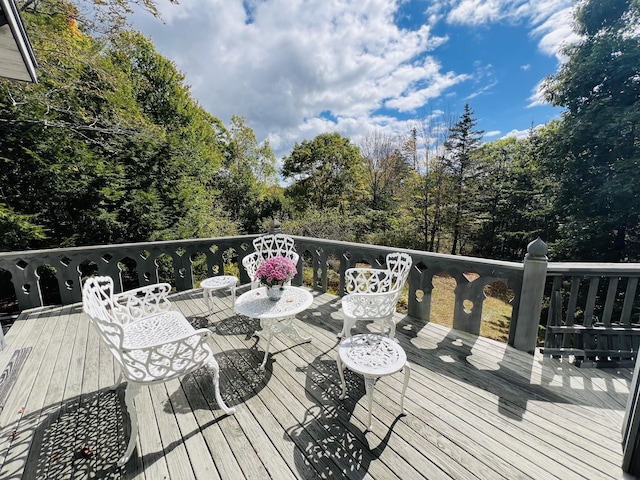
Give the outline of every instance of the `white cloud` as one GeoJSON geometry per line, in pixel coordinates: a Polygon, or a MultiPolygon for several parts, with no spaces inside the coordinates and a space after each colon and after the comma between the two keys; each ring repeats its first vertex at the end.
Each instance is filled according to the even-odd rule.
{"type": "Polygon", "coordinates": [[[412,111],[467,78],[452,72],[443,72],[439,63],[426,54],[446,41],[446,37],[435,37],[427,24],[416,30],[403,30],[394,23],[398,5],[393,1],[344,2],[339,0],[277,0],[245,2],[238,0],[199,0],[182,2],[177,5],[160,5],[164,25],[147,17],[133,19],[137,27],[151,35],[159,51],[175,61],[181,71],[190,72],[187,80],[195,97],[210,111],[227,123],[233,114],[244,116],[259,138],[269,137],[274,149],[287,153],[292,139],[311,138],[314,133],[348,127],[347,118],[358,124],[382,106],[404,112],[412,111]],[[341,119],[336,123],[318,117],[324,110],[341,119]]]}
{"type": "Polygon", "coordinates": [[[493,137],[497,136],[501,134],[501,131],[499,130],[495,130],[493,131],[485,132],[484,135],[484,137],[493,137]]]}
{"type": "Polygon", "coordinates": [[[454,5],[449,12],[447,16],[447,22],[454,24],[478,25],[497,22],[505,20],[512,21],[524,15],[529,2],[520,0],[458,0],[454,5]]]}
{"type": "Polygon", "coordinates": [[[550,15],[534,28],[531,33],[534,38],[539,38],[538,46],[545,54],[556,56],[561,63],[566,60],[560,52],[563,46],[576,42],[579,38],[572,28],[573,14],[573,7],[568,7],[557,11],[550,15]]]}
{"type": "Polygon", "coordinates": [[[525,130],[518,130],[514,129],[506,134],[502,137],[500,138],[504,139],[514,137],[519,140],[521,140],[525,139],[529,136],[530,132],[530,130],[529,129],[525,130]]]}
{"type": "Polygon", "coordinates": [[[532,128],[524,130],[518,130],[516,129],[512,130],[500,138],[504,139],[514,137],[519,140],[525,139],[529,137],[532,131],[537,131],[543,128],[546,125],[541,124],[530,127],[532,128]]]}
{"type": "MultiPolygon", "coordinates": [[[[233,114],[245,117],[259,139],[268,139],[278,158],[289,153],[294,143],[327,131],[336,131],[353,138],[371,129],[385,129],[388,133],[409,131],[410,121],[394,119],[393,113],[414,114],[425,108],[431,99],[457,96],[456,86],[466,82],[475,84],[476,90],[467,99],[491,92],[497,81],[490,71],[474,65],[464,72],[444,70],[436,55],[448,39],[433,34],[431,26],[443,21],[466,25],[506,22],[525,25],[544,53],[556,56],[562,41],[567,39],[570,20],[566,11],[574,0],[432,0],[424,17],[426,23],[414,29],[402,29],[396,23],[400,7],[407,0],[370,0],[366,2],[337,0],[184,0],[177,5],[162,1],[158,5],[164,24],[146,14],[137,13],[133,18],[135,27],[151,36],[159,52],[176,62],[179,69],[186,74],[193,94],[206,109],[228,124],[233,114]]],[[[530,105],[535,105],[540,97],[532,98],[530,105]]]]}
{"type": "Polygon", "coordinates": [[[531,29],[531,37],[538,40],[538,47],[544,54],[556,56],[560,61],[564,60],[559,53],[563,45],[574,41],[578,38],[572,30],[572,14],[575,4],[574,0],[438,0],[427,9],[437,18],[441,18],[444,12],[448,11],[445,16],[447,22],[458,25],[470,25],[475,26],[503,22],[515,24],[526,23],[531,29]]]}
{"type": "Polygon", "coordinates": [[[542,88],[544,80],[541,80],[535,87],[531,96],[528,98],[529,102],[526,108],[530,108],[534,107],[548,104],[544,97],[543,89],[542,88]]]}

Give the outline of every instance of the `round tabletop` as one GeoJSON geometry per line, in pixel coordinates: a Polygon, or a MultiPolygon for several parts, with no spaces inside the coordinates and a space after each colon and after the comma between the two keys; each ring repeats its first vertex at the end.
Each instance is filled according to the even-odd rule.
{"type": "Polygon", "coordinates": [[[313,303],[313,295],[307,290],[302,288],[291,286],[285,286],[283,296],[275,302],[267,297],[266,287],[257,288],[244,293],[238,297],[235,304],[235,308],[238,313],[253,318],[267,319],[282,318],[293,316],[307,309],[313,303]]]}
{"type": "Polygon", "coordinates": [[[206,289],[211,289],[213,290],[225,288],[229,288],[234,286],[238,283],[237,277],[233,276],[225,275],[218,276],[207,278],[200,283],[201,288],[206,289]]]}
{"type": "Polygon", "coordinates": [[[398,343],[385,336],[377,334],[359,334],[344,339],[339,346],[339,354],[342,361],[349,369],[357,373],[367,376],[373,376],[378,377],[392,374],[402,370],[407,360],[405,351],[398,343]]]}

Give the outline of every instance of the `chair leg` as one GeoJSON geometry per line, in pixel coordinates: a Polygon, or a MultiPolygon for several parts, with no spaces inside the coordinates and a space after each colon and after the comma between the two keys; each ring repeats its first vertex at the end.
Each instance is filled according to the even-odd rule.
{"type": "Polygon", "coordinates": [[[403,368],[404,368],[404,379],[403,386],[401,394],[401,399],[400,403],[401,413],[404,414],[406,413],[404,406],[404,399],[410,375],[411,369],[408,363],[406,363],[403,368]]]}
{"type": "Polygon", "coordinates": [[[376,377],[364,376],[365,386],[365,391],[367,399],[368,411],[368,419],[367,424],[366,431],[372,431],[372,418],[373,398],[373,394],[375,385],[376,377]]]}
{"type": "Polygon", "coordinates": [[[207,365],[213,370],[213,376],[215,395],[216,400],[220,408],[227,414],[234,414],[236,410],[234,407],[228,407],[223,400],[220,393],[219,380],[219,366],[217,362],[213,356],[212,356],[207,365]]]}
{"type": "Polygon", "coordinates": [[[389,326],[389,338],[393,340],[395,336],[396,328],[395,322],[392,319],[387,322],[389,326]]]}
{"type": "Polygon", "coordinates": [[[342,401],[346,396],[346,384],[345,380],[344,369],[340,355],[338,353],[336,361],[337,361],[337,366],[341,382],[341,385],[342,391],[339,397],[342,401]]]}
{"type": "Polygon", "coordinates": [[[342,331],[338,334],[338,337],[345,338],[347,338],[351,336],[351,330],[355,324],[357,320],[349,317],[344,317],[343,322],[343,327],[342,331]]]}
{"type": "Polygon", "coordinates": [[[137,412],[133,403],[135,396],[139,393],[140,387],[138,384],[128,382],[125,392],[125,401],[131,424],[131,430],[129,442],[124,455],[118,460],[117,465],[121,466],[125,465],[131,456],[136,445],[137,441],[138,425],[137,412]]]}
{"type": "Polygon", "coordinates": [[[110,387],[110,390],[113,391],[117,389],[118,387],[122,382],[122,377],[123,379],[122,372],[120,369],[118,376],[115,383],[110,387]]]}

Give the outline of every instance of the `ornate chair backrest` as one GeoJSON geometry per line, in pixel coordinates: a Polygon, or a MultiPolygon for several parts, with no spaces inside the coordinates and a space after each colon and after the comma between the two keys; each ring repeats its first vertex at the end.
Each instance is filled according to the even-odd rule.
{"type": "Polygon", "coordinates": [[[292,237],[282,234],[270,234],[268,235],[264,235],[253,240],[254,250],[262,254],[263,258],[268,258],[276,256],[282,256],[292,258],[292,253],[295,253],[295,243],[292,237]]]}
{"type": "Polygon", "coordinates": [[[391,290],[402,290],[407,279],[412,265],[412,260],[411,256],[405,253],[397,252],[387,254],[386,259],[387,270],[391,271],[391,290]]]}
{"type": "Polygon", "coordinates": [[[244,257],[242,261],[243,266],[249,278],[252,290],[258,286],[258,282],[254,279],[258,268],[264,259],[261,253],[256,251],[244,257]]]}
{"type": "Polygon", "coordinates": [[[110,350],[118,361],[122,363],[122,358],[121,354],[124,335],[123,329],[121,323],[117,317],[117,308],[113,300],[113,295],[114,287],[112,277],[101,276],[88,278],[83,287],[83,310],[89,317],[91,325],[95,328],[107,345],[110,350]]]}
{"type": "Polygon", "coordinates": [[[345,273],[345,289],[348,294],[355,293],[380,293],[389,291],[391,288],[391,277],[388,270],[369,268],[350,268],[345,273]]]}

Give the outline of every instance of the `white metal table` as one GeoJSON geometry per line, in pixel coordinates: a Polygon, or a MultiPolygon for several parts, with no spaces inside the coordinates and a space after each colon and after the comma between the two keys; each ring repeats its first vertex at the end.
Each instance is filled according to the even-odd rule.
{"type": "Polygon", "coordinates": [[[339,345],[337,359],[337,364],[342,386],[342,392],[339,399],[344,399],[346,395],[346,384],[343,369],[343,365],[355,372],[364,376],[368,408],[368,422],[367,431],[371,430],[372,418],[373,391],[376,379],[383,376],[391,375],[404,369],[404,381],[401,394],[400,407],[404,414],[404,398],[410,375],[410,369],[404,349],[395,341],[385,336],[377,334],[358,334],[343,340],[339,345]]]}
{"type": "Polygon", "coordinates": [[[230,289],[232,296],[232,306],[235,302],[235,291],[238,280],[235,276],[223,275],[208,278],[202,281],[200,285],[203,290],[203,296],[209,311],[212,311],[212,295],[214,291],[220,290],[226,288],[230,289]]]}
{"type": "Polygon", "coordinates": [[[292,322],[297,314],[308,308],[313,303],[313,296],[309,291],[299,287],[287,286],[281,298],[276,301],[269,299],[265,287],[258,288],[244,293],[238,297],[235,303],[235,310],[239,313],[248,317],[260,319],[261,330],[254,333],[259,337],[266,337],[267,343],[264,357],[260,368],[264,369],[273,336],[283,332],[302,342],[309,342],[312,338],[302,336],[292,322]]]}

